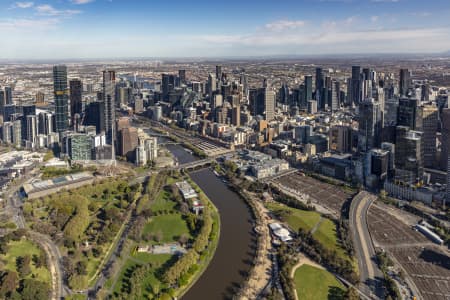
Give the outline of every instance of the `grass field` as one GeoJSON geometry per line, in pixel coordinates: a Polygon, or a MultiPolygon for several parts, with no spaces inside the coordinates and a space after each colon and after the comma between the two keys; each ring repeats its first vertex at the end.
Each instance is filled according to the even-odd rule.
{"type": "Polygon", "coordinates": [[[174,209],[176,205],[176,202],[172,201],[170,192],[163,190],[158,194],[158,195],[155,200],[151,203],[150,208],[151,208],[153,212],[160,212],[165,210],[169,211],[174,209]]]}
{"type": "Polygon", "coordinates": [[[300,299],[305,300],[316,300],[339,299],[343,299],[343,295],[345,291],[345,287],[330,273],[326,271],[306,264],[299,267],[296,271],[294,277],[294,282],[299,300],[300,299]]]}
{"type": "MultiPolygon", "coordinates": [[[[154,265],[153,272],[149,272],[144,280],[143,279],[142,285],[146,287],[146,291],[151,295],[151,286],[156,283],[160,284],[160,283],[155,274],[160,266],[169,260],[173,256],[166,254],[157,255],[142,253],[138,253],[134,255],[133,254],[132,258],[127,260],[122,268],[116,284],[114,288],[114,292],[119,293],[123,287],[124,289],[127,282],[127,278],[132,271],[136,266],[151,262],[154,265]]],[[[146,299],[145,296],[147,295],[142,295],[142,299],[146,299]]]]}
{"type": "Polygon", "coordinates": [[[319,222],[320,218],[320,214],[316,212],[312,211],[306,211],[292,208],[281,204],[273,203],[267,203],[266,206],[269,210],[273,211],[276,215],[282,216],[282,220],[286,222],[290,226],[292,230],[298,231],[300,228],[309,231],[319,222]]]}
{"type": "Polygon", "coordinates": [[[164,243],[176,241],[179,236],[185,234],[190,237],[189,231],[186,222],[182,218],[180,214],[168,214],[166,215],[160,215],[152,217],[148,223],[144,226],[143,233],[144,235],[149,233],[153,234],[157,234],[158,232],[162,232],[162,238],[161,242],[164,243]]]}
{"type": "MultiPolygon", "coordinates": [[[[42,250],[38,248],[35,244],[25,239],[21,239],[20,241],[10,241],[8,244],[9,248],[6,255],[0,255],[1,260],[5,261],[5,269],[8,269],[17,272],[16,263],[17,257],[22,256],[29,255],[32,259],[33,255],[39,255],[42,250]]],[[[35,279],[44,282],[51,283],[51,276],[49,271],[46,267],[36,268],[32,260],[30,264],[31,269],[31,273],[26,278],[30,278],[34,275],[35,279]]]]}
{"type": "Polygon", "coordinates": [[[336,250],[337,254],[343,258],[350,259],[343,248],[339,244],[336,229],[336,225],[332,220],[325,218],[321,219],[319,213],[311,211],[306,211],[293,208],[281,204],[273,203],[269,203],[265,206],[276,214],[276,215],[281,216],[281,219],[288,224],[290,228],[296,231],[301,228],[306,231],[310,231],[318,224],[317,230],[313,233],[313,237],[329,250],[336,250]]]}

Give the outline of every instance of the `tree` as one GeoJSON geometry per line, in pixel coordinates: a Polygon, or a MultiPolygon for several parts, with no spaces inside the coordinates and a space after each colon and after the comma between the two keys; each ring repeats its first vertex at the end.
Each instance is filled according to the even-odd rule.
{"type": "Polygon", "coordinates": [[[188,234],[183,233],[179,238],[178,240],[181,245],[185,245],[189,239],[190,238],[186,235],[188,234]]]}
{"type": "Polygon", "coordinates": [[[352,287],[348,288],[345,294],[345,299],[348,300],[357,300],[359,299],[359,295],[356,289],[352,287]]]}
{"type": "Polygon", "coordinates": [[[37,300],[35,299],[41,300],[48,299],[49,297],[50,292],[50,288],[48,284],[43,282],[31,279],[24,279],[22,282],[20,292],[21,295],[23,300],[37,300]]]}
{"type": "Polygon", "coordinates": [[[154,237],[156,242],[160,243],[163,239],[163,233],[160,229],[155,235],[154,237]]]}
{"type": "Polygon", "coordinates": [[[77,262],[75,269],[78,275],[87,275],[87,265],[85,261],[83,260],[77,262]]]}
{"type": "Polygon", "coordinates": [[[39,255],[34,254],[32,258],[34,265],[38,268],[45,266],[47,263],[47,258],[44,252],[42,250],[39,255]]]}
{"type": "Polygon", "coordinates": [[[17,269],[21,277],[25,277],[32,272],[31,271],[30,265],[31,259],[29,255],[25,255],[25,256],[22,257],[22,256],[17,257],[16,262],[17,269]]]}
{"type": "Polygon", "coordinates": [[[13,271],[8,270],[2,273],[0,279],[0,298],[6,298],[6,297],[11,295],[16,289],[19,281],[18,275],[17,273],[13,271]]]}

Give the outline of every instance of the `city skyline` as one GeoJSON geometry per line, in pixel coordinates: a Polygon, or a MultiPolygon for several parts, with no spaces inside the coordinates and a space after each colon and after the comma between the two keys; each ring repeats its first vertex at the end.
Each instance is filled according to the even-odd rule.
{"type": "Polygon", "coordinates": [[[142,1],[96,0],[74,0],[40,1],[3,1],[0,5],[0,26],[5,42],[0,59],[45,59],[147,57],[240,57],[291,55],[310,55],[390,53],[443,53],[450,50],[450,20],[440,17],[450,14],[450,4],[443,0],[435,0],[426,2],[415,0],[318,0],[286,1],[281,5],[272,1],[211,3],[204,1],[189,3],[180,1],[147,3],[142,1]]]}

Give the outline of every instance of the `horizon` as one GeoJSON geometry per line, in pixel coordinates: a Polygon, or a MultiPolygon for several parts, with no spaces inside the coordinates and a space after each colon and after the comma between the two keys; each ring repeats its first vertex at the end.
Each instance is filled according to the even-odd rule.
{"type": "Polygon", "coordinates": [[[0,60],[97,59],[142,58],[201,58],[342,55],[390,54],[395,53],[427,55],[445,53],[450,50],[450,20],[440,17],[450,15],[450,2],[443,0],[422,1],[418,0],[287,0],[281,5],[269,0],[240,2],[233,0],[223,3],[212,3],[202,0],[191,3],[175,0],[168,4],[162,1],[152,3],[134,0],[130,1],[116,0],[56,0],[8,1],[0,3],[0,28],[3,32],[4,45],[0,54],[0,60]]]}

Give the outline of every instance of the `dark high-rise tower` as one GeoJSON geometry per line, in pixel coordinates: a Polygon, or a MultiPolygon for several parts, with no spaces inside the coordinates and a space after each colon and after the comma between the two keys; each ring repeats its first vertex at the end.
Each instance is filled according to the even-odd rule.
{"type": "MultiPolygon", "coordinates": [[[[103,73],[103,92],[104,112],[104,116],[105,127],[104,125],[106,136],[106,142],[109,144],[114,145],[114,136],[115,114],[115,102],[114,104],[115,96],[115,71],[105,70],[103,73]]],[[[113,159],[115,153],[113,151],[113,159]]]]}
{"type": "Polygon", "coordinates": [[[312,95],[313,91],[312,90],[312,76],[310,75],[306,75],[304,81],[304,98],[305,98],[302,104],[302,107],[306,107],[307,105],[307,101],[312,100],[313,100],[312,95]]]}
{"type": "Polygon", "coordinates": [[[322,68],[316,68],[315,84],[316,100],[319,100],[320,96],[324,83],[324,79],[323,72],[322,68]]]}
{"type": "Polygon", "coordinates": [[[176,76],[175,76],[171,74],[162,74],[162,82],[161,86],[163,101],[168,101],[169,99],[169,94],[175,87],[176,76]]]}
{"type": "Polygon", "coordinates": [[[354,104],[358,105],[363,99],[361,99],[361,80],[360,82],[361,67],[359,66],[352,66],[352,74],[351,87],[352,85],[351,92],[351,98],[354,104]]]}
{"type": "Polygon", "coordinates": [[[63,65],[53,67],[54,92],[55,110],[55,120],[56,124],[55,129],[57,133],[62,133],[68,129],[68,110],[69,92],[67,84],[67,67],[63,65]]]}
{"type": "Polygon", "coordinates": [[[417,116],[418,105],[418,101],[417,99],[409,98],[400,98],[399,100],[397,120],[397,124],[400,126],[408,126],[411,130],[415,130],[416,128],[417,116]]]}
{"type": "Polygon", "coordinates": [[[0,90],[0,115],[3,115],[5,104],[6,106],[5,99],[5,94],[3,90],[0,90]]]}
{"type": "Polygon", "coordinates": [[[180,84],[186,84],[186,70],[183,69],[178,71],[179,75],[178,77],[179,77],[180,84]]]}
{"type": "Polygon", "coordinates": [[[12,92],[12,88],[10,87],[5,87],[5,101],[6,105],[10,105],[13,104],[12,92]]]}
{"type": "Polygon", "coordinates": [[[381,138],[382,122],[382,114],[379,103],[372,100],[374,99],[369,99],[365,101],[359,103],[359,117],[358,140],[358,149],[363,152],[366,152],[373,148],[379,147],[381,138]]]}
{"type": "Polygon", "coordinates": [[[75,79],[70,81],[69,86],[70,84],[70,112],[72,123],[73,125],[75,114],[77,114],[81,115],[82,113],[82,92],[83,88],[81,80],[77,79],[75,79]]]}
{"type": "Polygon", "coordinates": [[[216,77],[218,81],[221,81],[222,77],[222,67],[221,65],[217,65],[216,68],[216,77]]]}
{"type": "Polygon", "coordinates": [[[408,69],[402,69],[400,70],[399,89],[399,94],[402,96],[406,96],[411,85],[410,73],[408,69]]]}

